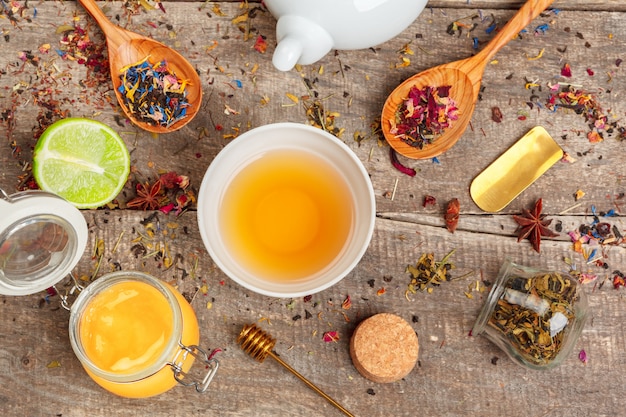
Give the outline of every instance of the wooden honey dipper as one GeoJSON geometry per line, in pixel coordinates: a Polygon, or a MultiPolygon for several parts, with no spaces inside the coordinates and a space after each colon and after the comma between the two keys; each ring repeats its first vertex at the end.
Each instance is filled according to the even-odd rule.
{"type": "Polygon", "coordinates": [[[277,356],[272,350],[276,344],[276,340],[253,324],[251,325],[245,325],[237,338],[237,342],[242,348],[246,352],[255,359],[261,363],[265,360],[267,356],[271,357],[303,382],[310,388],[324,398],[331,404],[341,411],[347,416],[354,417],[351,413],[307,379],[277,356]]]}

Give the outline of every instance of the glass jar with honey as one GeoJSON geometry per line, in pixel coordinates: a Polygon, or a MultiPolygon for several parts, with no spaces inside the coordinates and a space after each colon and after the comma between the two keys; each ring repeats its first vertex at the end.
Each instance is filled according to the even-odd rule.
{"type": "Polygon", "coordinates": [[[72,348],[85,369],[94,381],[109,391],[124,397],[149,397],[168,391],[178,383],[195,385],[198,390],[204,391],[214,373],[208,373],[202,382],[187,382],[185,376],[196,358],[200,358],[212,368],[218,363],[197,346],[199,339],[199,330],[196,317],[191,307],[178,291],[166,283],[143,273],[121,271],[105,275],[86,287],[79,295],[70,310],[69,332],[72,348]]]}
{"type": "MultiPolygon", "coordinates": [[[[149,397],[166,392],[178,384],[195,387],[198,392],[206,391],[219,366],[217,361],[199,346],[199,328],[196,316],[191,306],[174,287],[147,274],[130,271],[119,271],[102,276],[84,288],[74,281],[78,295],[72,306],[63,296],[63,305],[70,311],[69,326],[70,342],[75,354],[90,377],[103,388],[117,395],[133,398],[149,397]],[[190,376],[189,370],[196,359],[207,369],[198,378],[190,376]]],[[[0,295],[21,295],[32,294],[55,285],[69,274],[79,261],[87,242],[87,227],[84,218],[78,209],[57,196],[41,191],[22,192],[9,196],[0,189],[0,295]]]]}

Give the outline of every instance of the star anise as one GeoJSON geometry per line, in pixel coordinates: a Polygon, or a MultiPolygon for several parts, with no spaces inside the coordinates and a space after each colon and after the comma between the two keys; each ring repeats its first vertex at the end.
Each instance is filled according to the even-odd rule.
{"type": "Polygon", "coordinates": [[[136,185],[137,197],[127,202],[127,208],[139,208],[143,210],[154,210],[159,208],[166,198],[162,192],[160,179],[150,186],[149,182],[143,183],[139,183],[136,185]]]}
{"type": "Polygon", "coordinates": [[[546,214],[541,214],[542,210],[542,200],[541,198],[536,202],[533,210],[523,209],[523,215],[513,215],[514,220],[520,225],[517,230],[518,236],[518,242],[525,238],[527,238],[532,244],[535,251],[540,252],[541,236],[554,237],[559,235],[548,228],[552,221],[551,219],[545,220],[546,214]]]}

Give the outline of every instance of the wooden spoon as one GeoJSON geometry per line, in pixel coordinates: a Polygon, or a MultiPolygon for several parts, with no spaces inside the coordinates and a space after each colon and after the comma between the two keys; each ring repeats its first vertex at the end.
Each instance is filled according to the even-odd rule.
{"type": "Polygon", "coordinates": [[[78,0],[81,4],[96,21],[104,33],[106,37],[112,82],[117,99],[126,116],[134,123],[141,128],[148,131],[158,133],[167,133],[172,132],[182,127],[192,120],[199,110],[202,100],[202,93],[201,82],[195,68],[179,53],[163,44],[149,38],[121,28],[110,21],[96,4],[94,0],[78,0]],[[187,109],[187,116],[168,127],[146,123],[138,120],[126,105],[124,99],[117,89],[121,86],[120,70],[129,65],[133,65],[149,56],[149,62],[153,64],[165,60],[169,72],[175,74],[177,78],[187,80],[188,84],[185,90],[187,94],[186,99],[190,106],[187,109]]]}
{"type": "Polygon", "coordinates": [[[381,122],[383,134],[391,147],[404,156],[415,159],[423,159],[435,157],[451,148],[465,131],[473,113],[480,89],[482,78],[486,65],[495,54],[555,0],[528,0],[513,17],[478,54],[472,57],[434,67],[409,78],[397,87],[388,97],[383,108],[381,122]],[[451,86],[450,95],[455,101],[458,108],[459,118],[451,123],[451,127],[447,129],[430,144],[425,145],[422,149],[412,146],[390,133],[390,120],[394,120],[397,109],[408,96],[408,92],[414,86],[421,90],[425,87],[451,86]]]}

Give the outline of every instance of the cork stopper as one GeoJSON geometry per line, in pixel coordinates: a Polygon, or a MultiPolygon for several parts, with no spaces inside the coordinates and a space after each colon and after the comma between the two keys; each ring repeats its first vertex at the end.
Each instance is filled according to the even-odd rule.
{"type": "Polygon", "coordinates": [[[395,314],[381,313],[373,316],[360,323],[355,330],[350,341],[350,354],[355,367],[365,378],[378,383],[387,383],[394,382],[403,378],[411,372],[417,362],[419,346],[417,335],[409,323],[395,314]]]}

